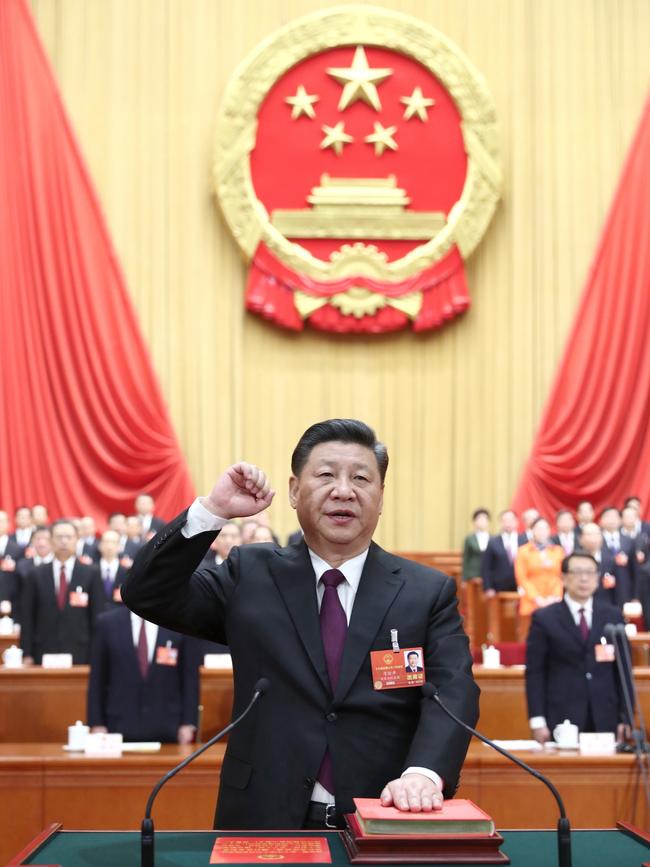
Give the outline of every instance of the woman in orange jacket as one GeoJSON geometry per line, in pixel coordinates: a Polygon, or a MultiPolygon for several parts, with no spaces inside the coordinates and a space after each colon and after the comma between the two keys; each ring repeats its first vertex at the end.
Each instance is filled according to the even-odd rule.
{"type": "Polygon", "coordinates": [[[519,548],[515,560],[515,576],[520,595],[519,611],[520,617],[527,618],[538,608],[560,601],[563,595],[563,584],[561,576],[561,565],[565,554],[562,546],[550,544],[551,527],[546,519],[540,517],[531,525],[532,540],[519,548]]]}

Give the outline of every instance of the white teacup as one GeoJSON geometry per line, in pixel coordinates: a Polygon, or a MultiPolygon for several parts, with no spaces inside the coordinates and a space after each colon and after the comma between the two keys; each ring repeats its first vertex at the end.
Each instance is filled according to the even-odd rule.
{"type": "Polygon", "coordinates": [[[485,668],[500,668],[500,653],[499,649],[491,645],[482,649],[482,663],[485,668]]]}
{"type": "Polygon", "coordinates": [[[17,668],[22,667],[23,653],[22,649],[14,645],[6,648],[2,655],[2,660],[7,668],[17,668]]]}
{"type": "Polygon", "coordinates": [[[0,618],[0,635],[12,635],[14,630],[14,621],[10,616],[6,615],[1,617],[0,618]]]}
{"type": "Polygon", "coordinates": [[[562,747],[578,747],[578,737],[579,731],[577,725],[571,724],[570,720],[565,719],[563,723],[556,726],[553,731],[553,736],[558,745],[562,747]]]}
{"type": "Polygon", "coordinates": [[[73,750],[84,750],[87,738],[90,730],[88,726],[83,724],[80,720],[77,720],[75,724],[68,727],[68,747],[73,750]]]}

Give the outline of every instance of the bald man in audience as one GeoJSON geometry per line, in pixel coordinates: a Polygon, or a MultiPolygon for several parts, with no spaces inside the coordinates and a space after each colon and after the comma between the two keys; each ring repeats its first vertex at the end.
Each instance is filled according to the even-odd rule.
{"type": "Polygon", "coordinates": [[[595,522],[584,524],[580,538],[580,547],[578,551],[583,551],[591,555],[599,565],[600,581],[595,593],[595,598],[617,606],[616,583],[616,564],[613,554],[604,546],[601,528],[595,522]]]}
{"type": "Polygon", "coordinates": [[[71,653],[75,664],[88,664],[92,632],[97,615],[104,609],[104,594],[97,568],[79,563],[76,557],[78,535],[73,523],[68,520],[58,520],[52,526],[52,546],[54,557],[51,563],[39,565],[24,578],[20,604],[22,620],[21,642],[25,663],[41,664],[43,653],[71,653]]]}

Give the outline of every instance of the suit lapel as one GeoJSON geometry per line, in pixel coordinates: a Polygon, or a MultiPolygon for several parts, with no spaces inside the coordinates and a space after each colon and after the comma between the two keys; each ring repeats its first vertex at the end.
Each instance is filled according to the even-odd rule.
{"type": "MultiPolygon", "coordinates": [[[[355,599],[345,644],[340,675],[334,695],[334,700],[342,700],[350,688],[374,641],[376,635],[388,609],[403,585],[404,581],[398,574],[401,568],[398,561],[393,558],[372,542],[371,544],[355,599]]],[[[387,632],[385,639],[386,648],[390,646],[390,636],[387,632]]]]}
{"type": "Polygon", "coordinates": [[[322,644],[315,580],[315,576],[306,544],[304,543],[277,550],[278,558],[271,561],[271,572],[275,583],[283,599],[300,639],[315,670],[325,688],[329,690],[329,681],[322,644]]]}
{"type": "Polygon", "coordinates": [[[600,606],[594,601],[592,612],[592,625],[588,639],[588,646],[593,648],[596,644],[600,643],[600,639],[604,634],[604,627],[607,621],[600,606]]]}
{"type": "Polygon", "coordinates": [[[560,615],[560,620],[579,648],[584,651],[585,645],[583,641],[578,627],[573,618],[568,606],[563,599],[559,609],[560,615]]]}

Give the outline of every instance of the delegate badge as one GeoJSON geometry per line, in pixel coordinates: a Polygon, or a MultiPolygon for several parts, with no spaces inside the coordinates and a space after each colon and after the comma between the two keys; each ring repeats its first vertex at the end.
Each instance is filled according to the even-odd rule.
{"type": "Polygon", "coordinates": [[[413,647],[411,648],[403,648],[396,652],[389,650],[372,651],[370,655],[374,690],[379,690],[410,687],[421,687],[425,682],[423,647],[413,647]]]}
{"type": "Polygon", "coordinates": [[[160,665],[172,666],[176,666],[178,661],[178,649],[171,646],[169,641],[166,646],[156,646],[156,663],[160,665]]]}
{"type": "Polygon", "coordinates": [[[227,223],[250,266],[246,294],[246,308],[285,328],[301,331],[306,323],[325,331],[382,333],[412,325],[414,332],[435,328],[466,310],[470,304],[463,263],[479,243],[496,209],[503,183],[494,104],[480,73],[449,39],[422,21],[390,10],[364,6],[347,6],[317,12],[299,19],[268,37],[238,66],[226,89],[217,129],[214,170],[216,192],[227,223]]]}

